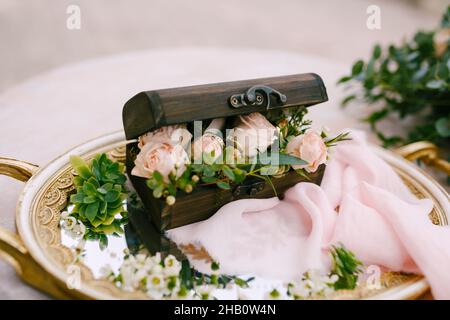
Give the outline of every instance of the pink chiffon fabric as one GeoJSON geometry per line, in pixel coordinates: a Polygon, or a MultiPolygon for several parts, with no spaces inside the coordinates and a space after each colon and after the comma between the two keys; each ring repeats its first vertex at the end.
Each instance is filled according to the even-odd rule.
{"type": "MultiPolygon", "coordinates": [[[[352,131],[352,140],[339,143],[329,161],[321,186],[310,183],[299,183],[287,191],[283,200],[276,198],[259,200],[255,199],[234,201],[224,206],[213,216],[207,220],[168,231],[168,236],[177,243],[192,243],[204,247],[216,261],[220,263],[221,271],[228,274],[253,274],[268,278],[288,281],[298,279],[302,273],[310,269],[329,271],[331,262],[328,252],[330,245],[340,243],[353,252],[366,265],[376,265],[386,270],[413,272],[423,274],[429,283],[435,299],[450,299],[450,227],[434,226],[428,218],[433,206],[432,200],[416,198],[390,166],[377,156],[367,144],[363,132],[352,131]]],[[[206,271],[205,266],[197,265],[199,269],[206,271]]]]}

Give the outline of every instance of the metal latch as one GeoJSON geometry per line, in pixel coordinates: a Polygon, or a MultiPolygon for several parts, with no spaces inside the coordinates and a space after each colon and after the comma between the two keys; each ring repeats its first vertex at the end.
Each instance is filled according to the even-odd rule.
{"type": "Polygon", "coordinates": [[[247,184],[238,185],[233,191],[233,196],[235,197],[254,196],[259,192],[263,190],[265,186],[265,181],[258,181],[253,183],[247,184]]]}
{"type": "Polygon", "coordinates": [[[286,104],[287,100],[287,96],[280,92],[268,86],[261,85],[257,85],[248,89],[245,93],[232,95],[230,98],[230,103],[233,108],[239,108],[245,106],[255,106],[266,105],[266,109],[271,109],[271,96],[274,96],[276,99],[276,106],[282,105],[286,104]]]}

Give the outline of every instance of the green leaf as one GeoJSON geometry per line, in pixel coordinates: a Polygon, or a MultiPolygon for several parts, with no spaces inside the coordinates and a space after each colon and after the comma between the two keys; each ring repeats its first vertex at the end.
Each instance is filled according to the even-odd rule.
{"type": "Polygon", "coordinates": [[[362,71],[364,66],[364,62],[361,60],[359,60],[353,65],[352,70],[352,75],[354,76],[359,75],[362,71]]]}
{"type": "Polygon", "coordinates": [[[356,287],[359,275],[362,271],[362,263],[355,256],[352,252],[346,249],[342,244],[338,246],[332,246],[330,253],[332,257],[333,261],[332,274],[336,274],[338,276],[338,280],[333,284],[335,289],[336,290],[347,289],[351,290],[356,287]]]}
{"type": "Polygon", "coordinates": [[[70,202],[75,203],[80,203],[84,202],[84,197],[85,197],[83,193],[76,193],[78,194],[71,195],[70,198],[70,202]]]}
{"type": "Polygon", "coordinates": [[[204,167],[203,172],[204,176],[208,177],[212,177],[215,176],[215,172],[211,167],[211,165],[210,167],[209,165],[204,167]]]}
{"type": "Polygon", "coordinates": [[[235,278],[234,281],[235,284],[242,288],[249,288],[249,286],[248,282],[240,278],[235,278]]]}
{"type": "Polygon", "coordinates": [[[428,82],[427,81],[426,87],[432,89],[437,89],[444,88],[446,86],[446,82],[442,80],[432,80],[428,82]]]}
{"type": "Polygon", "coordinates": [[[235,179],[235,175],[232,169],[229,167],[225,165],[222,168],[222,170],[225,176],[227,176],[230,180],[234,181],[235,179]]]}
{"type": "Polygon", "coordinates": [[[85,180],[85,179],[79,176],[75,176],[73,179],[74,184],[77,186],[82,186],[85,180]]]}
{"type": "Polygon", "coordinates": [[[86,196],[83,200],[84,203],[88,204],[93,203],[97,201],[96,197],[92,196],[86,196]]]}
{"type": "Polygon", "coordinates": [[[176,192],[176,188],[171,182],[169,185],[168,183],[167,190],[168,191],[170,195],[176,196],[177,190],[176,192]]]}
{"type": "Polygon", "coordinates": [[[88,182],[85,182],[83,186],[83,190],[86,195],[88,195],[95,196],[97,193],[96,187],[92,184],[88,182]]]}
{"type": "Polygon", "coordinates": [[[107,248],[108,244],[108,239],[106,235],[102,234],[100,236],[99,246],[101,250],[103,250],[107,248]]]}
{"type": "Polygon", "coordinates": [[[450,137],[450,117],[448,118],[442,117],[436,121],[435,126],[436,130],[440,136],[446,138],[450,137]]]}
{"type": "Polygon", "coordinates": [[[279,161],[278,165],[303,165],[308,164],[308,162],[297,157],[292,155],[283,153],[278,153],[279,161]]]}
{"type": "Polygon", "coordinates": [[[219,181],[215,184],[220,188],[225,190],[229,190],[231,188],[229,183],[223,181],[219,181]]]}
{"type": "Polygon", "coordinates": [[[351,76],[343,76],[345,77],[341,77],[337,82],[337,84],[341,84],[349,81],[353,79],[352,78],[351,76]]]}
{"type": "Polygon", "coordinates": [[[377,59],[380,58],[382,50],[381,49],[380,44],[379,46],[378,44],[374,47],[372,56],[375,61],[377,59]]]}
{"type": "Polygon", "coordinates": [[[87,219],[91,222],[94,221],[95,218],[98,212],[99,207],[99,203],[97,202],[89,204],[86,208],[85,214],[87,219]]]}
{"type": "Polygon", "coordinates": [[[107,192],[105,197],[105,201],[109,203],[110,202],[114,202],[118,200],[121,193],[115,190],[111,190],[107,192]]]}
{"type": "Polygon", "coordinates": [[[349,101],[350,103],[351,101],[356,99],[356,95],[350,95],[348,96],[342,100],[341,105],[342,107],[346,107],[344,106],[348,105],[349,101]]]}
{"type": "Polygon", "coordinates": [[[164,183],[164,179],[161,173],[157,171],[154,171],[152,175],[155,180],[159,183],[164,183]]]}
{"type": "Polygon", "coordinates": [[[189,289],[193,288],[193,276],[192,269],[188,260],[184,259],[181,263],[181,267],[180,276],[181,285],[186,288],[189,289]]]}
{"type": "Polygon", "coordinates": [[[70,162],[73,168],[75,169],[79,176],[80,176],[84,179],[89,179],[92,175],[92,174],[88,166],[84,160],[81,157],[77,156],[71,156],[70,158],[70,162]]]}
{"type": "Polygon", "coordinates": [[[214,183],[218,180],[217,179],[216,177],[211,177],[203,176],[202,179],[203,182],[206,183],[214,183]]]}
{"type": "Polygon", "coordinates": [[[375,124],[378,121],[386,117],[389,113],[389,109],[386,108],[375,112],[374,112],[366,118],[365,117],[364,121],[369,123],[371,124],[375,124]]]}

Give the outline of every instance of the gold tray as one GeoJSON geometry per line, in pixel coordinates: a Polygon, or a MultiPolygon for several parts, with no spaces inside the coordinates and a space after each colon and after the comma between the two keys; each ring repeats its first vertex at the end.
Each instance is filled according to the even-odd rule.
{"type": "MultiPolygon", "coordinates": [[[[69,151],[42,168],[23,161],[0,157],[0,174],[5,174],[22,181],[26,183],[17,205],[16,216],[18,235],[0,226],[0,255],[10,262],[24,281],[56,298],[67,299],[73,298],[90,299],[120,299],[147,298],[142,293],[122,291],[111,282],[98,277],[97,263],[101,255],[92,247],[87,248],[88,263],[77,258],[76,250],[70,248],[59,226],[60,212],[66,205],[67,194],[73,190],[71,169],[69,163],[69,156],[73,154],[89,158],[100,152],[106,152],[118,161],[124,160],[124,147],[126,143],[122,132],[115,132],[87,142],[69,151]]],[[[400,156],[384,149],[374,146],[374,151],[394,168],[414,193],[421,198],[429,198],[434,201],[435,207],[429,218],[436,224],[447,225],[450,214],[449,197],[446,191],[428,175],[420,169],[400,156]]],[[[381,278],[382,288],[375,290],[362,287],[355,290],[337,294],[336,298],[403,299],[410,299],[418,297],[428,290],[428,285],[424,277],[399,273],[384,273],[381,278]]],[[[438,167],[449,173],[449,163],[437,158],[437,149],[431,144],[424,142],[403,147],[397,151],[410,160],[421,158],[424,162],[438,167]]]]}

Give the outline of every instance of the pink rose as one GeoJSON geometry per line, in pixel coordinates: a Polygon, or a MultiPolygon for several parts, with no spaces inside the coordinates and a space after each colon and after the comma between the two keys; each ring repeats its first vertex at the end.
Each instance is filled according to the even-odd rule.
{"type": "Polygon", "coordinates": [[[154,171],[158,171],[164,177],[165,181],[169,181],[169,175],[174,174],[177,178],[181,176],[186,169],[186,165],[189,163],[189,158],[186,152],[180,144],[173,144],[165,142],[152,142],[144,143],[140,153],[136,156],[135,165],[131,173],[136,176],[147,178],[151,177],[154,171]]]}
{"type": "Polygon", "coordinates": [[[202,159],[203,154],[205,153],[212,156],[211,163],[213,162],[222,155],[224,143],[222,138],[216,135],[210,133],[206,133],[198,139],[193,143],[193,159],[196,160],[202,159]]]}
{"type": "Polygon", "coordinates": [[[232,133],[231,138],[243,156],[251,158],[255,156],[259,153],[265,152],[269,146],[271,146],[276,138],[276,128],[261,114],[256,112],[246,115],[240,116],[237,118],[236,125],[232,133]]]}
{"type": "Polygon", "coordinates": [[[316,171],[318,169],[319,165],[325,163],[327,158],[327,148],[320,135],[312,130],[308,130],[305,134],[297,136],[290,140],[287,145],[286,150],[288,153],[308,162],[308,164],[304,165],[293,165],[292,167],[295,169],[300,169],[304,168],[306,171],[311,173],[316,171]]]}
{"type": "Polygon", "coordinates": [[[138,146],[141,150],[148,142],[157,143],[166,143],[179,144],[184,147],[188,145],[193,135],[187,130],[185,125],[171,125],[169,126],[162,127],[150,132],[146,133],[138,138],[138,146]]]}

